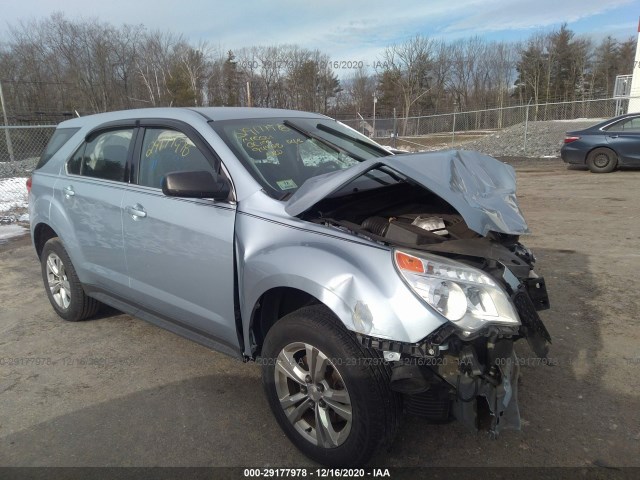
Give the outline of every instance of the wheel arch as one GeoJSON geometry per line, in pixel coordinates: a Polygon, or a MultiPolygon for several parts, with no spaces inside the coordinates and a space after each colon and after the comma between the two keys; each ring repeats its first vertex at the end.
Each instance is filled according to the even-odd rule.
{"type": "Polygon", "coordinates": [[[263,293],[253,307],[249,324],[250,340],[255,349],[254,355],[260,355],[263,343],[269,330],[281,319],[287,315],[306,306],[313,305],[325,305],[313,295],[301,289],[290,287],[274,287],[263,293]]]}
{"type": "Polygon", "coordinates": [[[594,150],[602,148],[610,150],[615,154],[617,159],[619,159],[619,155],[617,151],[609,144],[600,144],[594,146],[587,151],[585,155],[584,160],[586,166],[589,156],[594,150]]]}
{"type": "Polygon", "coordinates": [[[41,258],[41,256],[44,246],[48,240],[59,236],[56,232],[51,226],[44,222],[40,222],[34,227],[33,234],[33,240],[36,251],[38,258],[41,258]]]}

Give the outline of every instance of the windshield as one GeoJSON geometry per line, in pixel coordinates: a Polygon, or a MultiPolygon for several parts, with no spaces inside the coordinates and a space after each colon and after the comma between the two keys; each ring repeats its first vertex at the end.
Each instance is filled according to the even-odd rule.
{"type": "MultiPolygon", "coordinates": [[[[307,179],[323,174],[347,168],[369,159],[389,155],[388,151],[351,129],[333,120],[301,118],[262,118],[212,122],[211,125],[242,162],[255,179],[261,184],[267,193],[276,198],[283,199],[296,191],[307,179]]],[[[373,180],[384,175],[379,172],[370,176],[373,180]]],[[[381,177],[379,184],[387,184],[389,177],[384,181],[381,177]]]]}

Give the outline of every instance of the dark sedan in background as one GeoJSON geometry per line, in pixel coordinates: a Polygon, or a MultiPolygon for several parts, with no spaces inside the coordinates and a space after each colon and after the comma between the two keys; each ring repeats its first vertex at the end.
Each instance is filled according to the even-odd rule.
{"type": "Polygon", "coordinates": [[[624,115],[610,119],[583,130],[567,132],[561,152],[562,160],[569,164],[586,165],[592,173],[606,173],[611,172],[620,166],[640,166],[640,113],[624,115]]]}

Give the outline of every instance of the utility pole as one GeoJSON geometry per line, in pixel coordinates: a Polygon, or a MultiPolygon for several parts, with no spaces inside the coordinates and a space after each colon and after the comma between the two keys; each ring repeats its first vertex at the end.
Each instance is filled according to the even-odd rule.
{"type": "Polygon", "coordinates": [[[2,109],[4,121],[6,142],[9,155],[10,161],[14,161],[15,159],[8,126],[8,122],[4,98],[2,88],[2,84],[0,80],[0,102],[2,109]]]}
{"type": "Polygon", "coordinates": [[[250,86],[250,81],[247,81],[246,83],[247,97],[247,105],[248,107],[252,107],[251,93],[250,86]]]}

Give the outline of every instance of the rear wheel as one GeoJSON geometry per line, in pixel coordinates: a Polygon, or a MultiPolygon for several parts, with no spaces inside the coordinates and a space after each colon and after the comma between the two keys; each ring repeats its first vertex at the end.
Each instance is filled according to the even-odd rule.
{"type": "Polygon", "coordinates": [[[587,165],[590,171],[594,173],[610,173],[617,167],[617,155],[613,150],[603,147],[599,147],[590,152],[587,158],[587,165]]]}
{"type": "Polygon", "coordinates": [[[44,245],[41,256],[41,269],[45,287],[51,304],[58,315],[67,321],[79,321],[93,316],[99,309],[100,303],[96,300],[87,296],[84,291],[76,272],[66,251],[58,238],[52,238],[44,245]]]}
{"type": "Polygon", "coordinates": [[[320,463],[337,467],[351,467],[365,464],[381,446],[390,444],[396,432],[400,416],[400,400],[398,395],[390,390],[390,370],[377,353],[361,346],[328,309],[321,305],[303,308],[284,317],[269,330],[263,348],[263,385],[271,408],[279,424],[291,441],[307,456],[320,463]]]}

